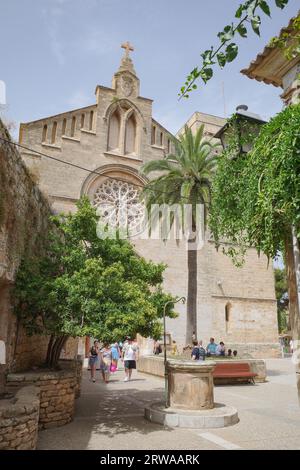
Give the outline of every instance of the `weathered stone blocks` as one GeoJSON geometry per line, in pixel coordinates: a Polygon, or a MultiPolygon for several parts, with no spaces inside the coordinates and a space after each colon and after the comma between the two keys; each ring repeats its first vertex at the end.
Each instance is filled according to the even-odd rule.
{"type": "Polygon", "coordinates": [[[68,423],[73,419],[75,403],[75,396],[81,388],[77,381],[82,379],[79,373],[79,365],[70,363],[64,362],[64,369],[57,371],[44,371],[40,370],[33,372],[16,373],[7,375],[7,387],[9,391],[15,391],[23,384],[34,384],[39,390],[40,395],[39,410],[39,428],[43,429],[56,426],[61,426],[68,423]]]}
{"type": "Polygon", "coordinates": [[[0,449],[5,450],[34,450],[36,447],[38,432],[39,410],[40,400],[39,398],[40,392],[39,388],[31,385],[27,385],[23,387],[16,393],[14,398],[0,400],[0,449]]]}
{"type": "Polygon", "coordinates": [[[199,361],[186,361],[172,360],[167,362],[168,386],[168,398],[169,406],[173,408],[192,410],[206,410],[214,408],[214,398],[213,389],[214,387],[212,374],[216,364],[212,361],[200,363],[199,361]]]}

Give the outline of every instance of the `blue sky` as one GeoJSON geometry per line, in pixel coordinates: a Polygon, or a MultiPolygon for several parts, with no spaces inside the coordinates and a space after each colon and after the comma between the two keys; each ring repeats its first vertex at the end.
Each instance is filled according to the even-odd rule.
{"type": "Polygon", "coordinates": [[[177,131],[194,111],[199,111],[224,116],[224,104],[222,94],[222,82],[224,86],[227,115],[234,111],[237,104],[246,103],[251,111],[260,113],[264,117],[269,117],[281,109],[280,89],[250,80],[239,73],[262,50],[264,46],[289,20],[299,9],[299,0],[291,0],[283,12],[274,6],[274,0],[269,0],[273,7],[272,18],[262,17],[261,39],[252,32],[246,40],[239,39],[240,51],[238,59],[223,70],[217,70],[211,82],[191,95],[190,99],[178,102],[177,93],[187,74],[198,62],[200,52],[217,43],[216,33],[233,20],[235,10],[240,0],[123,0],[0,0],[1,16],[0,40],[1,46],[0,80],[4,80],[7,88],[6,116],[18,123],[36,119],[94,103],[94,92],[96,84],[110,86],[113,73],[117,70],[123,52],[120,48],[121,43],[128,40],[134,45],[136,51],[132,55],[137,73],[141,81],[141,95],[154,99],[153,116],[171,131],[177,131]]]}

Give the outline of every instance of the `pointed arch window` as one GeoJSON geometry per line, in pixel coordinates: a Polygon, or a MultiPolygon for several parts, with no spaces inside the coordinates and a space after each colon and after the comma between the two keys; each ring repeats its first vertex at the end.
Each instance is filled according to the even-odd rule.
{"type": "Polygon", "coordinates": [[[66,133],[67,122],[66,118],[64,118],[62,124],[62,135],[65,135],[66,133]]]}
{"type": "Polygon", "coordinates": [[[226,333],[230,332],[229,331],[230,324],[231,318],[231,309],[232,307],[230,303],[228,302],[225,306],[225,321],[226,333]]]}
{"type": "Polygon", "coordinates": [[[52,127],[51,143],[54,144],[56,140],[57,126],[57,121],[54,121],[52,127]]]}
{"type": "Polygon", "coordinates": [[[89,130],[92,131],[93,129],[94,112],[95,111],[90,111],[89,122],[89,130]]]}
{"type": "Polygon", "coordinates": [[[71,130],[71,137],[74,137],[75,136],[76,126],[76,117],[74,116],[72,117],[71,130]]]}
{"type": "Polygon", "coordinates": [[[119,149],[120,133],[120,128],[121,120],[119,110],[115,110],[113,114],[111,116],[109,121],[109,125],[108,146],[108,150],[115,150],[119,149]]]}
{"type": "Polygon", "coordinates": [[[155,145],[156,141],[156,126],[153,125],[152,127],[151,138],[151,145],[155,145]]]}
{"type": "Polygon", "coordinates": [[[163,144],[163,132],[160,132],[160,145],[162,148],[163,144]]]}
{"type": "Polygon", "coordinates": [[[137,152],[136,151],[136,119],[134,113],[132,113],[128,119],[126,123],[125,138],[125,154],[129,154],[137,152]]]}
{"type": "Polygon", "coordinates": [[[46,142],[47,138],[47,134],[48,128],[46,123],[43,127],[42,140],[42,142],[46,142]]]}

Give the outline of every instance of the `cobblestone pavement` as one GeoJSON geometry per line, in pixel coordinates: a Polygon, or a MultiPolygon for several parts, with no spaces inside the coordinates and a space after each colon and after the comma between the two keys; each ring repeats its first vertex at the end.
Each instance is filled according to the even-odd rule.
{"type": "Polygon", "coordinates": [[[77,400],[75,418],[73,422],[60,428],[44,430],[39,433],[38,449],[95,449],[99,450],[132,449],[196,449],[200,450],[211,449],[300,449],[300,415],[294,370],[290,359],[273,359],[267,361],[268,383],[252,385],[231,385],[215,387],[215,401],[233,406],[238,409],[240,422],[228,428],[207,430],[173,429],[150,423],[144,419],[144,409],[145,405],[163,398],[163,379],[134,372],[132,382],[123,382],[124,372],[121,370],[112,375],[109,385],[103,384],[98,373],[96,383],[90,382],[88,371],[84,371],[81,397],[77,400]]]}

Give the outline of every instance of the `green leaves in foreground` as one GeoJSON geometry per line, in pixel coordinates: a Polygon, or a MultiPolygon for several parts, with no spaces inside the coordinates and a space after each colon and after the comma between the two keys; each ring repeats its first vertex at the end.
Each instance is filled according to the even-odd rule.
{"type": "MultiPolygon", "coordinates": [[[[180,89],[178,94],[179,98],[183,97],[188,98],[190,93],[197,88],[196,82],[200,77],[205,84],[213,77],[213,71],[212,66],[217,63],[222,69],[228,63],[232,62],[238,56],[238,46],[232,40],[236,34],[243,38],[247,38],[248,33],[247,26],[249,23],[254,33],[260,36],[261,17],[257,14],[260,11],[269,17],[271,16],[271,12],[268,0],[247,0],[242,3],[235,12],[235,18],[239,20],[236,24],[232,23],[224,27],[217,35],[220,42],[218,46],[214,48],[213,46],[199,55],[203,58],[201,65],[194,68],[187,77],[185,83],[180,89]]],[[[288,4],[288,0],[275,0],[275,5],[282,10],[288,4]]]]}

